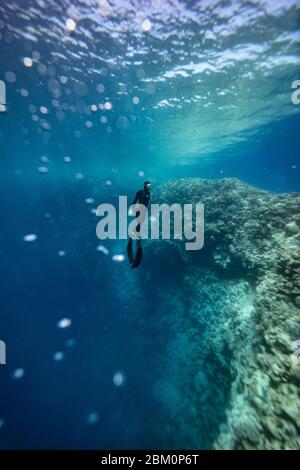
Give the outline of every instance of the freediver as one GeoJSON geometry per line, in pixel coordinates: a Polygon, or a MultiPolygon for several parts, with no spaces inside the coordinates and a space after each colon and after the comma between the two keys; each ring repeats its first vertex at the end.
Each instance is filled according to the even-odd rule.
{"type": "MultiPolygon", "coordinates": [[[[135,268],[139,266],[141,262],[143,253],[142,248],[140,236],[137,239],[137,249],[135,257],[133,255],[133,241],[130,236],[127,247],[127,252],[129,261],[131,265],[131,268],[135,268]]],[[[134,200],[132,204],[141,204],[147,207],[149,203],[151,195],[150,193],[151,185],[151,181],[144,181],[144,188],[138,191],[135,196],[134,200]]],[[[136,233],[140,234],[142,221],[136,225],[136,233]]]]}

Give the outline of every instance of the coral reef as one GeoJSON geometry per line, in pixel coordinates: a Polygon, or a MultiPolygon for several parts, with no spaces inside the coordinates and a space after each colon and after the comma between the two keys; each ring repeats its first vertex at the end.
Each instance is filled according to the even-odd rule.
{"type": "MultiPolygon", "coordinates": [[[[300,362],[294,354],[293,345],[300,337],[299,307],[300,303],[300,194],[274,194],[254,188],[236,179],[204,180],[200,179],[182,179],[169,182],[155,189],[154,203],[205,203],[205,242],[203,250],[191,252],[184,250],[184,240],[145,241],[145,254],[142,267],[146,275],[131,273],[137,298],[146,298],[150,282],[152,314],[147,321],[168,328],[172,331],[163,362],[163,374],[155,386],[157,398],[161,400],[167,416],[173,406],[173,417],[179,411],[179,403],[189,409],[191,415],[174,422],[183,447],[226,449],[300,449],[300,362]],[[186,445],[184,438],[187,427],[194,437],[186,445]]],[[[124,302],[132,305],[132,300],[123,289],[124,302]]],[[[166,448],[171,442],[166,437],[166,448]]]]}

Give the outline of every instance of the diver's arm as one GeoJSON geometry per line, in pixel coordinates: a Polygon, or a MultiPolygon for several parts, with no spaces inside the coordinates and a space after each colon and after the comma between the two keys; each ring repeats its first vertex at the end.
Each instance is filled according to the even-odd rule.
{"type": "Polygon", "coordinates": [[[140,195],[140,191],[139,190],[136,194],[132,204],[129,209],[129,215],[134,215],[134,213],[132,209],[135,205],[139,199],[140,195]]]}
{"type": "Polygon", "coordinates": [[[140,191],[139,190],[136,194],[133,202],[132,205],[136,204],[137,200],[138,202],[139,196],[140,191]]]}

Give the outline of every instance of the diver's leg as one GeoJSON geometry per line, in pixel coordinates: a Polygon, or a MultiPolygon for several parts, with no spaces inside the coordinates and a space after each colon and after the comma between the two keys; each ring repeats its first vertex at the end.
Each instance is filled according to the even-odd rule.
{"type": "Polygon", "coordinates": [[[134,268],[138,267],[140,264],[142,259],[143,253],[141,242],[141,241],[139,238],[137,241],[137,250],[136,255],[134,261],[134,262],[131,267],[134,268]]]}
{"type": "Polygon", "coordinates": [[[129,240],[127,246],[127,253],[129,262],[131,265],[134,261],[133,252],[133,243],[132,238],[129,238],[129,240]]]}
{"type": "MultiPolygon", "coordinates": [[[[128,259],[130,264],[134,263],[134,259],[135,259],[133,255],[133,240],[129,235],[129,238],[127,246],[127,253],[128,259]]],[[[137,224],[135,231],[136,231],[136,234],[132,233],[132,236],[136,235],[139,236],[140,226],[140,224],[137,224]]]]}

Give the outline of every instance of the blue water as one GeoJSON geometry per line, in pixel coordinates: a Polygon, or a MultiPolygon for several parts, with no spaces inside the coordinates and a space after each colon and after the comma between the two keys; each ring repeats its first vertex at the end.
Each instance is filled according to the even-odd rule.
{"type": "MultiPolygon", "coordinates": [[[[298,0],[260,0],[256,2],[88,0],[15,0],[0,4],[0,78],[6,85],[6,112],[0,113],[1,273],[0,338],[7,344],[7,364],[0,367],[0,449],[25,448],[210,448],[217,435],[228,399],[229,381],[224,370],[224,392],[219,400],[220,410],[211,423],[204,422],[190,409],[183,390],[175,389],[170,380],[170,362],[166,361],[168,346],[186,324],[164,316],[162,324],[159,317],[159,302],[151,292],[151,283],[146,297],[133,312],[120,293],[120,288],[133,298],[135,291],[126,262],[114,262],[111,256],[124,253],[124,241],[105,241],[109,256],[97,251],[98,241],[95,232],[97,218],[92,211],[102,202],[114,202],[119,194],[127,194],[131,199],[146,178],[153,182],[153,188],[169,179],[188,177],[214,178],[235,177],[260,188],[276,192],[299,192],[300,105],[291,103],[292,82],[300,78],[300,4],[298,0]],[[58,328],[56,324],[63,318],[72,320],[68,328],[58,328]],[[23,241],[27,234],[36,234],[37,240],[30,242],[23,241]],[[14,374],[21,369],[24,375],[17,379],[14,374]],[[75,21],[74,32],[71,23],[66,24],[67,18],[75,21]]],[[[165,269],[159,272],[154,286],[174,284],[176,290],[180,284],[166,261],[165,269]]],[[[198,344],[196,338],[190,340],[194,353],[174,362],[179,371],[196,361],[198,344]]],[[[150,259],[146,259],[139,275],[144,276],[150,259]]]]}

